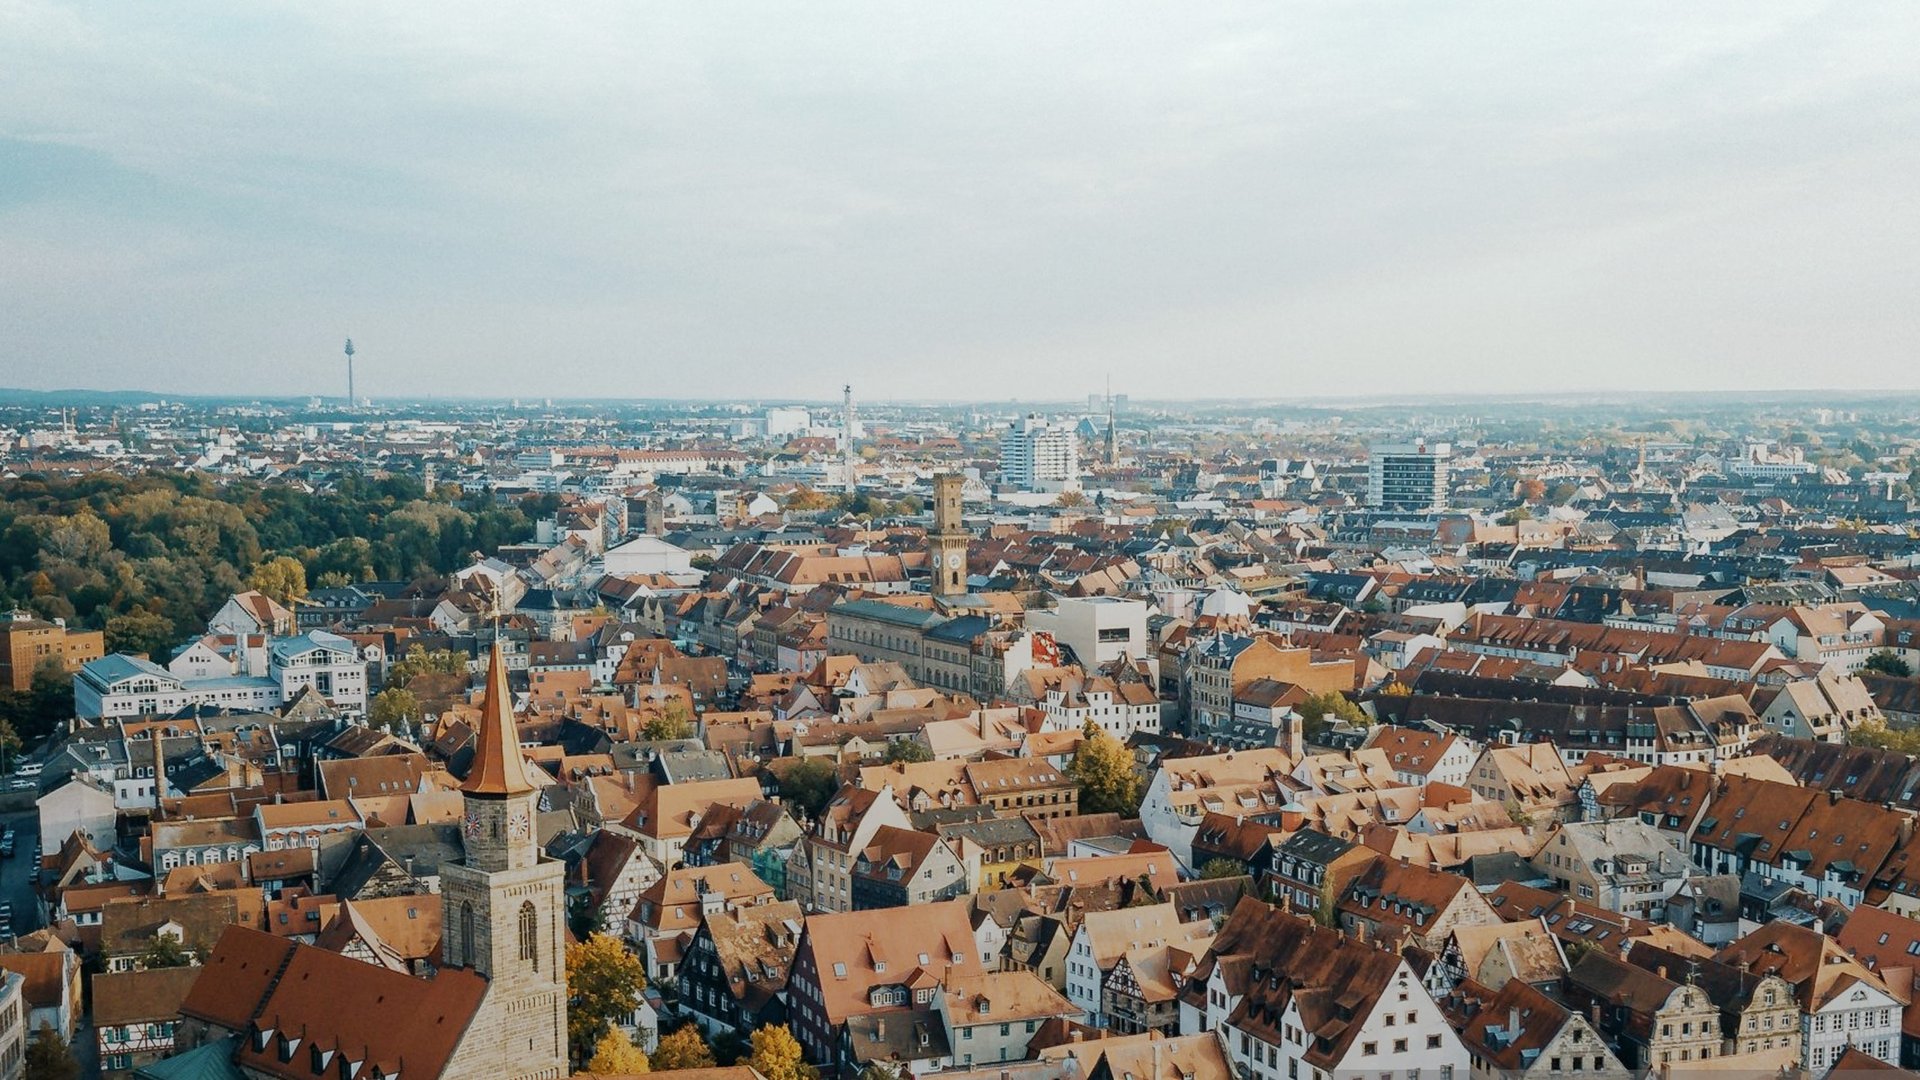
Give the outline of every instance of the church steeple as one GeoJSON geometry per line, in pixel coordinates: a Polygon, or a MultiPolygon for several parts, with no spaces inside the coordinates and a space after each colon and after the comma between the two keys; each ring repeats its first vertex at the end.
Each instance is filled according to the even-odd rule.
{"type": "Polygon", "coordinates": [[[538,861],[539,848],[532,828],[538,790],[519,744],[503,652],[497,642],[493,648],[472,762],[461,788],[464,806],[464,835],[467,865],[486,871],[532,866],[538,861]]]}
{"type": "Polygon", "coordinates": [[[520,749],[503,652],[497,639],[492,648],[473,762],[461,790],[467,794],[498,797],[527,794],[538,790],[527,774],[525,759],[520,749]]]}

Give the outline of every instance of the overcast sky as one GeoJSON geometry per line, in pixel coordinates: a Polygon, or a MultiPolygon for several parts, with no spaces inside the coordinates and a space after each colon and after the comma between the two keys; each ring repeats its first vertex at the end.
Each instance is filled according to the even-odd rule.
{"type": "Polygon", "coordinates": [[[845,381],[863,398],[1041,398],[1113,387],[1140,397],[1652,387],[1673,389],[1920,386],[1920,4],[1119,4],[727,4],[131,3],[0,0],[0,385],[277,394],[342,393],[341,338],[355,337],[363,394],[835,397],[845,381]]]}

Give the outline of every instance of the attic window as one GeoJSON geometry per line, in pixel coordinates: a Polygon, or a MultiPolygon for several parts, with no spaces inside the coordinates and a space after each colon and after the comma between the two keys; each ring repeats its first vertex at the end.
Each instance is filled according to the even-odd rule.
{"type": "Polygon", "coordinates": [[[847,968],[845,962],[837,962],[833,964],[833,973],[836,978],[843,979],[847,978],[847,968]]]}

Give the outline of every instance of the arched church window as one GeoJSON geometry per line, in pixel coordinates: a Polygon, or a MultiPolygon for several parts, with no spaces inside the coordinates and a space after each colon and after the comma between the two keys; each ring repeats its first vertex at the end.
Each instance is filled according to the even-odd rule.
{"type": "Polygon", "coordinates": [[[538,919],[534,905],[530,901],[522,903],[519,913],[519,958],[529,962],[534,969],[538,970],[538,919]]]}

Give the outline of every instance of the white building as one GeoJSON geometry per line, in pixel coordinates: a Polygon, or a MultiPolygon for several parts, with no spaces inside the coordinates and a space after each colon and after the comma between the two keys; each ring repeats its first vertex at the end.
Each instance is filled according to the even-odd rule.
{"type": "Polygon", "coordinates": [[[87,833],[101,847],[110,846],[115,835],[117,808],[114,792],[107,783],[80,772],[66,783],[40,796],[36,802],[42,850],[50,854],[56,852],[77,831],[87,833]]]}
{"type": "Polygon", "coordinates": [[[1071,426],[1054,424],[1036,414],[1012,422],[1000,438],[1000,474],[1002,486],[1021,491],[1041,493],[1075,491],[1080,488],[1080,477],[1077,436],[1071,426]]]}
{"type": "Polygon", "coordinates": [[[812,427],[812,419],[809,410],[801,407],[774,407],[767,410],[764,417],[765,435],[769,438],[778,438],[805,433],[812,427]]]}
{"type": "Polygon", "coordinates": [[[16,972],[5,971],[0,973],[0,1080],[17,1080],[24,1075],[24,1056],[30,1032],[27,1025],[28,1008],[24,996],[25,978],[16,972]]]}
{"type": "Polygon", "coordinates": [[[363,710],[367,703],[367,670],[352,642],[328,631],[314,631],[273,641],[270,646],[269,676],[279,687],[282,701],[291,701],[303,690],[310,687],[342,709],[363,710]]]}
{"type": "Polygon", "coordinates": [[[1140,682],[1120,683],[1104,677],[1095,677],[1048,690],[1041,707],[1046,716],[1046,726],[1053,730],[1081,730],[1089,720],[1108,733],[1122,740],[1140,732],[1159,734],[1161,730],[1160,700],[1148,685],[1140,682]]]}
{"type": "Polygon", "coordinates": [[[1149,643],[1147,625],[1149,606],[1145,601],[1109,596],[1063,597],[1051,609],[1037,609],[1027,613],[1026,624],[1029,629],[1050,633],[1057,643],[1071,649],[1078,662],[1090,672],[1124,657],[1136,661],[1147,660],[1157,667],[1154,650],[1149,643]]]}
{"type": "Polygon", "coordinates": [[[1375,508],[1410,511],[1425,511],[1445,508],[1448,501],[1448,460],[1451,454],[1451,444],[1440,442],[1429,443],[1424,440],[1408,444],[1382,444],[1370,448],[1368,504],[1375,508]]]}
{"type": "Polygon", "coordinates": [[[608,550],[604,557],[604,567],[607,574],[619,577],[653,575],[690,575],[694,573],[691,566],[691,553],[657,537],[642,535],[608,550]]]}
{"type": "Polygon", "coordinates": [[[1182,944],[1207,937],[1211,930],[1211,920],[1182,923],[1174,903],[1088,912],[1075,932],[1068,951],[1065,991],[1067,1000],[1084,1014],[1087,1023],[1103,1027],[1102,994],[1107,976],[1127,953],[1137,950],[1182,944]]]}
{"type": "MultiPolygon", "coordinates": [[[[115,653],[84,665],[74,678],[75,716],[89,721],[151,715],[169,715],[191,707],[212,707],[238,711],[271,711],[310,686],[343,709],[362,711],[367,703],[366,663],[350,641],[322,630],[269,641],[266,674],[186,677],[138,657],[115,653]]],[[[195,645],[183,653],[187,670],[199,670],[198,659],[206,659],[195,645]]]]}

